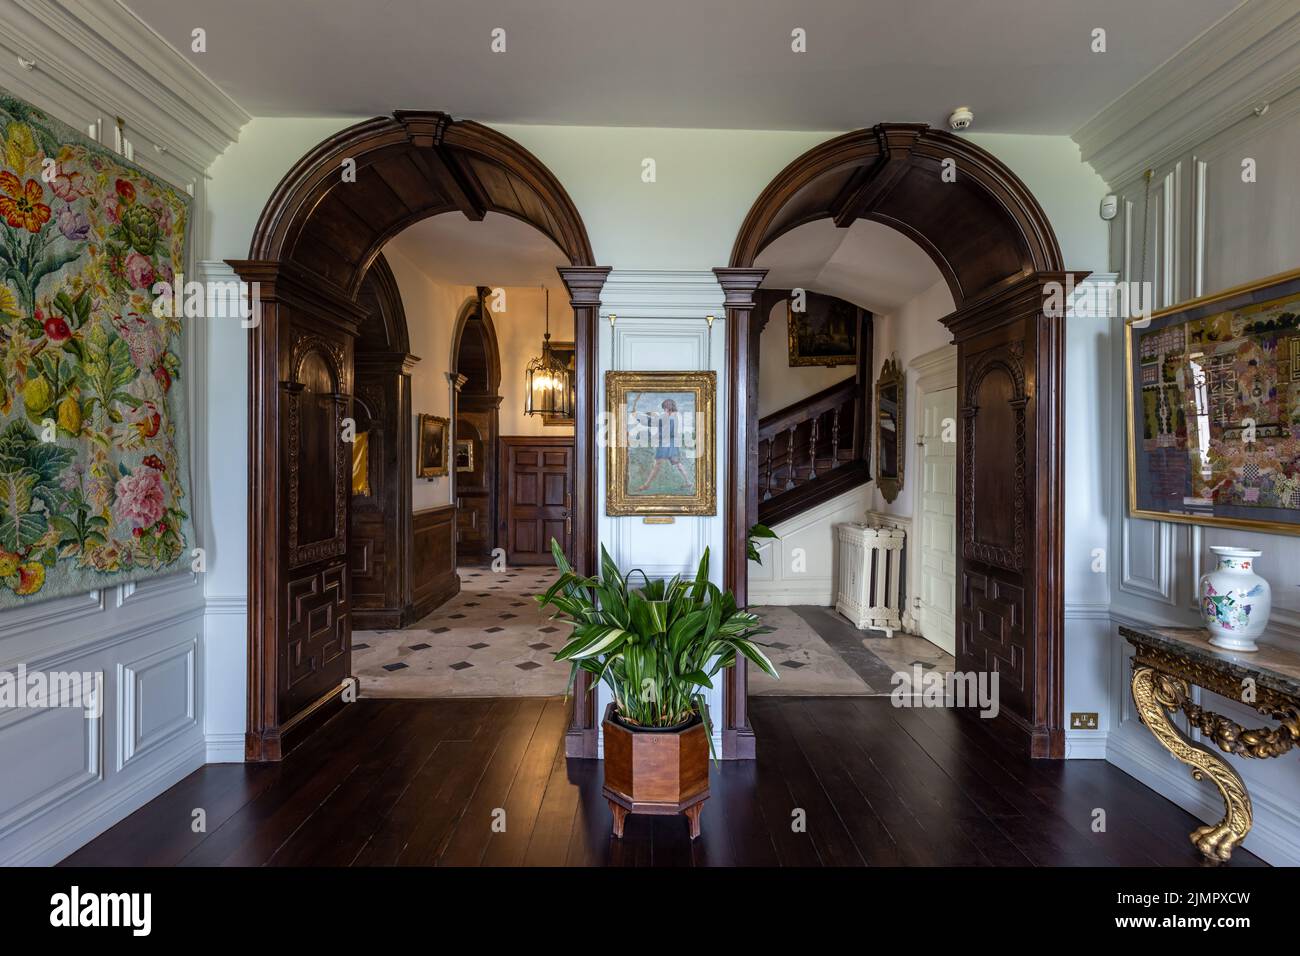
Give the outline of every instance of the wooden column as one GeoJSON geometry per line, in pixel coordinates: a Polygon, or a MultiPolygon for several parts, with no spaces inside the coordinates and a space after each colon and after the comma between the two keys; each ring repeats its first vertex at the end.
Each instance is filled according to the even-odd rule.
{"type": "MultiPolygon", "coordinates": [[[[758,338],[751,330],[755,312],[755,292],[768,271],[762,268],[714,268],[715,275],[724,291],[727,314],[727,396],[726,433],[729,438],[730,475],[722,486],[727,488],[725,523],[724,587],[734,592],[738,606],[747,606],[748,561],[747,556],[748,529],[757,519],[758,429],[757,360],[758,338]]],[[[747,665],[743,658],[738,658],[734,667],[729,669],[723,687],[722,755],[724,759],[755,759],[755,736],[747,718],[747,665]]]]}
{"type": "Polygon", "coordinates": [[[967,302],[944,320],[958,348],[957,561],[957,671],[998,674],[999,717],[1026,741],[1031,756],[1061,758],[1064,754],[1063,676],[1064,636],[1063,606],[1064,370],[1064,317],[1044,314],[1045,284],[1081,280],[1089,273],[1037,272],[1018,277],[995,291],[967,302]]]}
{"type": "MultiPolygon", "coordinates": [[[[597,570],[597,526],[599,497],[596,438],[600,404],[598,351],[600,294],[611,267],[567,266],[556,268],[569,293],[574,314],[574,330],[576,381],[575,433],[574,452],[573,563],[578,573],[591,574],[597,570]]],[[[596,758],[599,728],[595,691],[588,673],[580,670],[574,685],[571,723],[566,735],[566,757],[596,758]]]]}

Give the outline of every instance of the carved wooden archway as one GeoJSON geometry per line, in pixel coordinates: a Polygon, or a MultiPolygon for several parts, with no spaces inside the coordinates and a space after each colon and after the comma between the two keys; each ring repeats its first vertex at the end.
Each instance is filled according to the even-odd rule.
{"type": "MultiPolygon", "coordinates": [[[[367,273],[386,241],[422,218],[457,211],[474,221],[493,211],[527,222],[549,237],[569,259],[559,270],[574,307],[577,374],[576,433],[593,438],[596,409],[596,315],[607,268],[596,267],[582,218],[561,184],[540,161],[515,141],[478,123],[454,120],[442,112],[401,111],[359,123],[325,140],[296,163],[274,191],[257,224],[248,259],[230,262],[244,281],[259,284],[258,323],[250,334],[249,575],[249,702],[246,755],[249,760],[274,760],[339,707],[350,671],[351,601],[347,563],[348,451],[331,422],[347,416],[354,392],[355,341],[367,311],[357,300],[367,273]]],[[[575,559],[586,571],[595,568],[595,440],[578,443],[575,482],[575,559]]],[[[594,712],[584,684],[575,695],[574,739],[594,740],[594,712]]]]}
{"type": "Polygon", "coordinates": [[[450,368],[456,383],[452,420],[454,438],[471,440],[477,449],[471,471],[454,475],[457,510],[457,559],[482,563],[490,560],[497,541],[499,479],[497,474],[501,395],[501,360],[495,327],[485,301],[491,290],[478,286],[475,298],[466,302],[458,314],[451,339],[450,368]]]}
{"type": "MultiPolygon", "coordinates": [[[[1048,219],[1028,188],[1001,162],[966,139],[920,124],[882,124],[821,143],[789,164],[758,197],[737,234],[729,267],[715,269],[728,309],[728,395],[746,397],[729,408],[730,460],[737,464],[727,511],[726,584],[747,602],[746,534],[757,515],[757,339],[752,334],[754,295],[767,271],[754,265],[759,253],[778,237],[805,223],[827,218],[845,228],[861,217],[889,225],[913,239],[930,255],[949,285],[958,310],[943,319],[958,346],[959,384],[957,670],[999,673],[1001,711],[1033,756],[1063,757],[1063,319],[1043,314],[1043,285],[1065,280],[1060,250],[1048,219]]],[[[755,743],[746,713],[747,674],[741,661],[725,684],[724,751],[728,756],[752,757],[755,743]]]]}

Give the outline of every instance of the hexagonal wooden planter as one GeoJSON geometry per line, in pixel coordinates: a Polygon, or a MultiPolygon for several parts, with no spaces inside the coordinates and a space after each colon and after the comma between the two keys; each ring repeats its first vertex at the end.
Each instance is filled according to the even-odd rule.
{"type": "Polygon", "coordinates": [[[709,795],[709,742],[704,723],[698,718],[677,730],[634,729],[613,719],[614,707],[612,703],[606,709],[603,723],[605,775],[603,791],[613,815],[613,834],[621,839],[627,814],[675,815],[682,812],[688,817],[691,839],[699,837],[702,806],[709,795]]]}

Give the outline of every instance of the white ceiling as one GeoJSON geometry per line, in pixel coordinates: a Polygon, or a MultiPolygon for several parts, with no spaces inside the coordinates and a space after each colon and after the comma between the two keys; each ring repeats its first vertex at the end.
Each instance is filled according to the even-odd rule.
{"type": "Polygon", "coordinates": [[[846,130],[884,121],[917,121],[940,125],[955,106],[968,105],[976,112],[975,130],[1069,134],[1238,5],[1240,0],[623,0],[436,0],[125,0],[125,4],[253,115],[375,115],[401,108],[439,109],[484,122],[663,127],[846,130]],[[489,52],[491,30],[506,29],[506,53],[489,52]],[[191,53],[191,30],[206,29],[207,52],[191,53]],[[1090,52],[1093,29],[1106,29],[1108,52],[1090,52]],[[791,30],[806,30],[807,53],[791,52],[791,30]]]}
{"type": "Polygon", "coordinates": [[[857,220],[849,228],[837,228],[829,218],[809,223],[785,233],[763,250],[754,264],[770,269],[762,285],[767,288],[800,288],[830,294],[882,315],[895,314],[901,306],[942,279],[942,275],[931,259],[916,243],[890,227],[867,220],[857,220]]]}
{"type": "Polygon", "coordinates": [[[556,270],[558,265],[567,265],[569,260],[555,244],[534,227],[511,217],[489,212],[481,222],[471,221],[459,212],[450,212],[419,221],[390,240],[384,251],[394,248],[435,282],[448,285],[503,287],[535,287],[545,285],[556,291],[564,288],[556,270]]]}

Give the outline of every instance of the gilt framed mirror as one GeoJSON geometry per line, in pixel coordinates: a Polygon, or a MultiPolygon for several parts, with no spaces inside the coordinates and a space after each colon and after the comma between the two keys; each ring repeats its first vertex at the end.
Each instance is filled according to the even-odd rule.
{"type": "Polygon", "coordinates": [[[903,370],[892,356],[883,365],[875,387],[877,415],[876,422],[876,461],[875,481],[886,502],[893,503],[903,486],[905,453],[904,432],[905,383],[903,370]]]}

